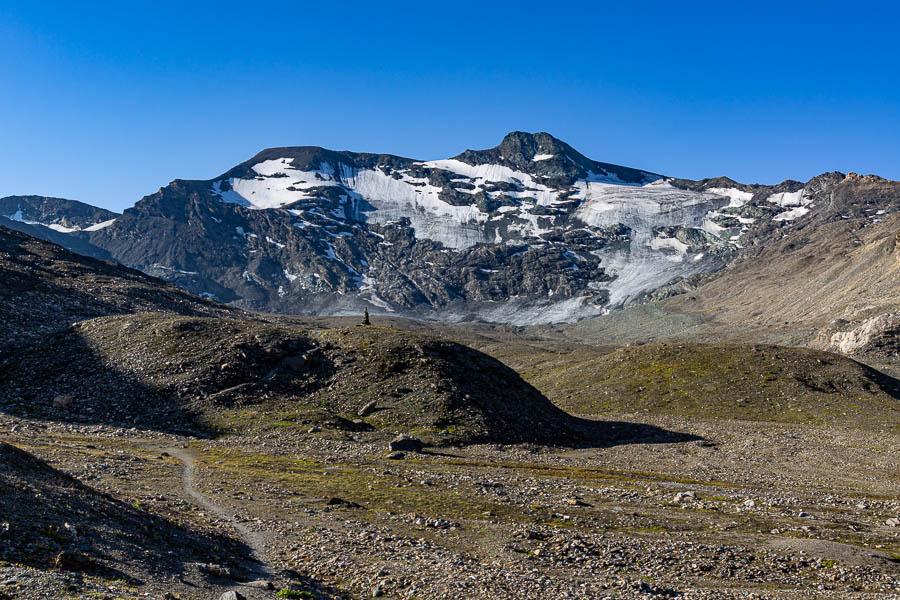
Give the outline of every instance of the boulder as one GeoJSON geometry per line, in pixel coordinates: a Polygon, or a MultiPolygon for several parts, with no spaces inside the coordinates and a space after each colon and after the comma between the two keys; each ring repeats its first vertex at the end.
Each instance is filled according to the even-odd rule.
{"type": "Polygon", "coordinates": [[[55,566],[61,570],[72,571],[82,571],[90,569],[94,566],[93,560],[88,556],[79,552],[70,550],[66,550],[59,553],[55,559],[55,566]]]}
{"type": "Polygon", "coordinates": [[[424,447],[424,443],[420,440],[407,434],[401,434],[390,441],[389,448],[391,451],[416,452],[421,452],[424,447]]]}
{"type": "Polygon", "coordinates": [[[74,400],[74,397],[70,395],[58,395],[53,399],[52,404],[53,408],[64,408],[71,404],[74,400]]]}
{"type": "Polygon", "coordinates": [[[350,501],[337,497],[331,497],[326,503],[327,506],[338,506],[348,508],[363,508],[363,506],[357,503],[350,501]]]}
{"type": "Polygon", "coordinates": [[[200,565],[200,571],[209,576],[220,578],[225,578],[229,579],[232,578],[232,570],[225,566],[216,564],[204,564],[200,565]]]}
{"type": "Polygon", "coordinates": [[[267,580],[256,580],[254,581],[250,581],[243,585],[247,587],[260,589],[267,590],[275,590],[275,585],[271,581],[267,580]]]}
{"type": "Polygon", "coordinates": [[[592,505],[587,502],[579,498],[575,497],[570,497],[565,499],[566,503],[572,506],[586,507],[590,507],[592,505]]]}
{"type": "Polygon", "coordinates": [[[290,371],[297,373],[305,371],[307,366],[307,359],[302,354],[285,358],[281,361],[280,366],[290,371]]]}
{"type": "Polygon", "coordinates": [[[674,498],[674,502],[678,503],[688,501],[692,501],[696,499],[696,494],[692,491],[683,491],[685,492],[680,492],[676,494],[674,498]]]}
{"type": "Polygon", "coordinates": [[[377,407],[377,401],[373,400],[365,405],[359,409],[358,413],[357,413],[359,417],[365,417],[373,413],[377,407]]]}

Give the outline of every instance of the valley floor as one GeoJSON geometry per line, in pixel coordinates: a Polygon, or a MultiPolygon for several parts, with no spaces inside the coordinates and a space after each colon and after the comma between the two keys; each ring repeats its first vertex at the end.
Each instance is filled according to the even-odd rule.
{"type": "MultiPolygon", "coordinates": [[[[828,427],[719,420],[711,421],[615,414],[599,416],[610,434],[602,446],[589,448],[488,445],[434,448],[396,460],[386,459],[386,439],[380,433],[311,432],[298,423],[209,441],[98,425],[75,425],[0,416],[0,436],[101,491],[189,529],[240,538],[248,552],[222,565],[187,565],[165,577],[135,572],[116,577],[30,569],[12,555],[0,561],[0,598],[215,598],[233,588],[247,597],[460,599],[493,598],[785,598],[900,599],[900,493],[899,434],[828,427]]],[[[52,535],[43,548],[53,552],[52,535]]]]}

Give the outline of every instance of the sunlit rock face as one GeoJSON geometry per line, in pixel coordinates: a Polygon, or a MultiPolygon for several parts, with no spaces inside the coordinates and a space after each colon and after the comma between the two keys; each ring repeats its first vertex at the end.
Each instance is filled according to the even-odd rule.
{"type": "Polygon", "coordinates": [[[102,227],[69,233],[117,260],[175,282],[196,293],[252,309],[292,313],[355,314],[363,310],[450,320],[474,319],[521,324],[573,321],[634,302],[661,286],[699,273],[718,270],[763,232],[794,225],[814,211],[816,194],[795,181],[772,187],[742,185],[724,178],[691,182],[589,159],[548,134],[513,132],[493,149],[464,152],[451,159],[423,161],[383,154],[367,154],[308,147],[271,148],[210,181],[174,181],[102,227]]]}

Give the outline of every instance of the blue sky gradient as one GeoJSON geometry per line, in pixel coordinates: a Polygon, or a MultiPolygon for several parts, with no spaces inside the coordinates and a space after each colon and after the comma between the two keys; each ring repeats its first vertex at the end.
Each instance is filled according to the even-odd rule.
{"type": "Polygon", "coordinates": [[[691,179],[725,175],[744,182],[775,183],[788,178],[804,180],[829,170],[864,172],[900,180],[900,45],[896,42],[900,9],[888,2],[670,3],[525,3],[289,2],[252,4],[232,2],[41,3],[10,1],[0,7],[0,196],[30,193],[68,197],[120,211],[174,179],[211,179],[268,146],[304,145],[390,153],[425,159],[450,157],[467,148],[494,147],[508,130],[549,131],[591,158],[691,179]]]}

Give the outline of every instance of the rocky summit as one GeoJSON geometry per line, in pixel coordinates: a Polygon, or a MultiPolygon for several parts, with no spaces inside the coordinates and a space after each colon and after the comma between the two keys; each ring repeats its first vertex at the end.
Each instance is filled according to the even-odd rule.
{"type": "Polygon", "coordinates": [[[451,159],[422,161],[392,155],[333,151],[311,146],[268,149],[210,181],[175,180],[119,215],[73,202],[17,196],[0,200],[0,213],[14,226],[86,254],[117,261],[175,283],[196,294],[248,309],[295,314],[359,314],[362,310],[446,321],[477,320],[525,325],[579,320],[645,299],[657,289],[721,269],[738,258],[811,223],[850,217],[836,209],[865,196],[865,218],[878,219],[897,210],[896,196],[886,192],[894,182],[831,172],[807,182],[787,181],[774,186],[740,184],[726,178],[692,181],[592,160],[547,133],[512,132],[491,150],[468,150],[451,159]]]}

